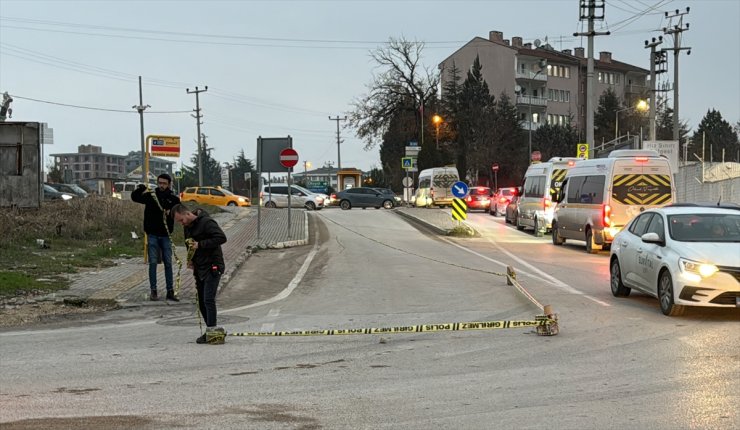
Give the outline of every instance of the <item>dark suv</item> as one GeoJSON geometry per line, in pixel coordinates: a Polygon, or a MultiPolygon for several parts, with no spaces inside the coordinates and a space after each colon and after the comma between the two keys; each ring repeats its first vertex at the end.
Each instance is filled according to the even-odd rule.
{"type": "Polygon", "coordinates": [[[373,207],[377,209],[382,208],[390,209],[396,206],[396,202],[395,195],[389,194],[374,188],[360,187],[352,188],[336,193],[336,199],[343,210],[347,210],[353,207],[360,207],[362,208],[373,207]]]}

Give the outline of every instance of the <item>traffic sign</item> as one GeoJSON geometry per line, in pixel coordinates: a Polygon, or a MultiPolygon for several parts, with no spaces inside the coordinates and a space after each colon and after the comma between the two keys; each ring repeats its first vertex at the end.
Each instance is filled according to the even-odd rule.
{"type": "Polygon", "coordinates": [[[492,171],[497,172],[499,169],[499,164],[497,163],[493,163],[492,166],[492,171]]]}
{"type": "Polygon", "coordinates": [[[280,152],[279,156],[280,162],[283,167],[289,168],[293,167],[297,164],[299,159],[298,154],[294,149],[290,148],[285,148],[280,152]]]}
{"type": "Polygon", "coordinates": [[[402,160],[402,168],[407,169],[411,169],[413,166],[413,158],[411,157],[403,157],[402,160]]]}
{"type": "Polygon", "coordinates": [[[402,181],[403,186],[408,188],[409,187],[413,186],[413,180],[412,178],[407,176],[408,177],[404,177],[402,181]]]}
{"type": "Polygon", "coordinates": [[[468,185],[461,181],[457,181],[452,185],[452,189],[451,190],[454,196],[458,198],[464,198],[468,193],[468,185]]]}
{"type": "Polygon", "coordinates": [[[454,220],[461,221],[466,220],[468,207],[464,199],[460,198],[455,198],[452,202],[452,209],[451,213],[454,220]]]}
{"type": "Polygon", "coordinates": [[[577,145],[577,157],[580,158],[584,159],[588,159],[589,155],[589,145],[586,143],[580,143],[578,144],[577,145]]]}
{"type": "Polygon", "coordinates": [[[178,170],[174,172],[175,179],[182,179],[182,171],[178,170]]]}
{"type": "Polygon", "coordinates": [[[158,157],[180,157],[180,136],[148,135],[147,139],[150,143],[150,155],[158,157]]]}

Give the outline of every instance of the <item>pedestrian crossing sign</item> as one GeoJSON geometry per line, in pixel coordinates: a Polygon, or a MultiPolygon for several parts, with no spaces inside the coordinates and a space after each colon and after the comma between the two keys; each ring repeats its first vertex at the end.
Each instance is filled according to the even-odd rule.
{"type": "Polygon", "coordinates": [[[402,168],[407,169],[411,169],[413,166],[413,161],[412,157],[403,157],[402,160],[402,168]]]}

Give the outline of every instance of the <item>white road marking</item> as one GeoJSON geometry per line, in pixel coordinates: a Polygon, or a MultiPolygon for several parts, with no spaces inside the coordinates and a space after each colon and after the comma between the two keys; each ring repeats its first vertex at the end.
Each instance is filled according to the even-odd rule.
{"type": "Polygon", "coordinates": [[[280,309],[278,308],[272,308],[268,313],[268,317],[275,317],[279,316],[280,312],[280,309]]]}
{"type": "Polygon", "coordinates": [[[266,323],[262,324],[260,331],[263,332],[272,332],[275,326],[275,324],[273,323],[266,323]]]}

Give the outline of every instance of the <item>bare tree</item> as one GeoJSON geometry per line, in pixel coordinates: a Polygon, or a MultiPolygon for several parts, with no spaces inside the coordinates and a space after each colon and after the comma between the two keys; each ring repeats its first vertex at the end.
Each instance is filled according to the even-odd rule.
{"type": "Polygon", "coordinates": [[[415,109],[417,135],[420,131],[424,105],[436,95],[440,77],[434,70],[421,64],[422,51],[424,46],[423,42],[409,41],[403,38],[398,39],[390,38],[388,44],[370,53],[371,57],[377,64],[371,83],[367,85],[368,93],[357,98],[352,102],[353,110],[348,113],[350,127],[354,127],[358,136],[366,142],[365,150],[373,148],[383,136],[395,115],[402,110],[415,109]]]}

